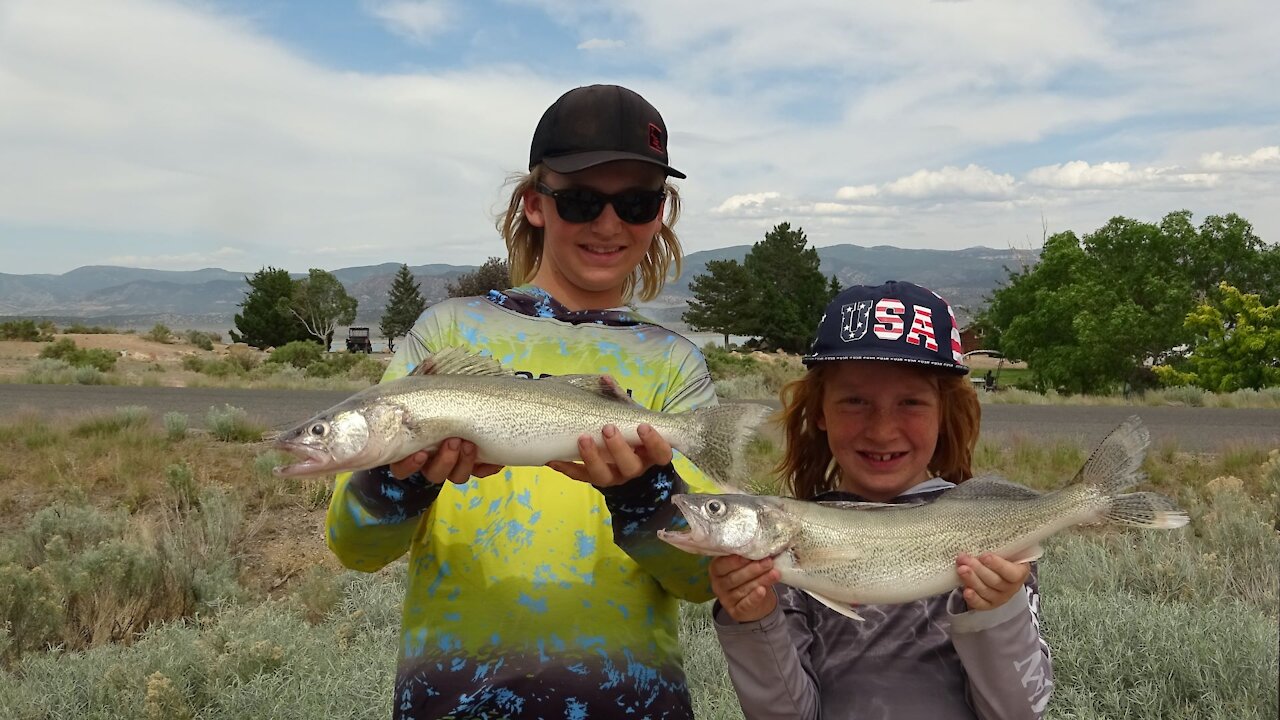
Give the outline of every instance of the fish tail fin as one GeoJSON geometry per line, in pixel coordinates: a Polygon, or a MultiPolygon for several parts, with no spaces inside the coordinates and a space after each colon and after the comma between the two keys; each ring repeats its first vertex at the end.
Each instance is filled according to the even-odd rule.
{"type": "Polygon", "coordinates": [[[697,467],[718,483],[729,488],[735,488],[746,473],[745,450],[748,441],[770,410],[767,406],[750,403],[727,403],[712,407],[695,410],[691,414],[695,421],[695,447],[688,448],[685,453],[697,467]]]}
{"type": "Polygon", "coordinates": [[[1116,496],[1133,487],[1145,477],[1140,468],[1150,441],[1149,433],[1137,416],[1132,416],[1108,434],[1090,456],[1076,476],[1076,481],[1093,487],[1104,496],[1116,496]]]}
{"type": "Polygon", "coordinates": [[[1103,516],[1108,522],[1138,527],[1162,529],[1170,529],[1182,527],[1189,523],[1189,517],[1170,499],[1158,494],[1149,492],[1139,492],[1119,495],[1112,498],[1109,505],[1103,512],[1103,516]]]}

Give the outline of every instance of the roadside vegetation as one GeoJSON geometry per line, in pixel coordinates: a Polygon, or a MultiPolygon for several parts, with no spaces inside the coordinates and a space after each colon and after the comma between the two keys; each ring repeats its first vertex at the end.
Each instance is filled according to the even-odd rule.
{"type": "MultiPolygon", "coordinates": [[[[371,576],[342,570],[325,549],[320,528],[330,489],[328,480],[278,480],[269,471],[283,459],[256,442],[265,429],[235,407],[210,407],[201,433],[179,412],[155,418],[139,407],[74,418],[10,417],[0,427],[0,670],[0,718],[238,718],[385,717],[390,705],[404,573],[402,562],[371,576]]],[[[1170,533],[1080,528],[1054,537],[1041,564],[1044,632],[1053,649],[1057,684],[1049,718],[1274,718],[1278,712],[1276,691],[1280,573],[1280,450],[1252,445],[1230,445],[1213,454],[1191,454],[1168,442],[1150,449],[1145,466],[1151,488],[1173,496],[1193,516],[1190,528],[1170,533]]],[[[1066,484],[1090,449],[1076,444],[1012,435],[984,438],[976,466],[1044,490],[1066,484]]],[[[698,718],[741,718],[709,620],[709,606],[684,606],[682,637],[698,718]]],[[[769,469],[778,450],[763,439],[750,446],[753,490],[777,491],[769,469]]]]}

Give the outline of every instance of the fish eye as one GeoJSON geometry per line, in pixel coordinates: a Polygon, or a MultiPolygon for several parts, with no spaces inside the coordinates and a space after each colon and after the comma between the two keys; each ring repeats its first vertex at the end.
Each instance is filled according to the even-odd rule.
{"type": "Polygon", "coordinates": [[[328,431],[328,423],[318,422],[313,425],[309,428],[309,432],[312,436],[319,437],[323,437],[328,431]]]}
{"type": "Polygon", "coordinates": [[[718,500],[711,500],[707,502],[706,509],[710,515],[718,517],[725,513],[726,507],[724,503],[718,500]]]}

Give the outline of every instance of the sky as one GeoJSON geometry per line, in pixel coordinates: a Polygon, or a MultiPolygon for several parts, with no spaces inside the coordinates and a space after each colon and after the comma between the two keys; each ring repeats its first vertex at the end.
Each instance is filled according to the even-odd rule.
{"type": "Polygon", "coordinates": [[[84,265],[248,271],[271,265],[297,272],[384,263],[476,265],[505,251],[493,225],[513,174],[525,171],[532,132],[543,111],[566,89],[594,83],[619,83],[644,95],[665,116],[684,209],[676,227],[687,252],[754,243],[780,221],[801,227],[813,246],[845,243],[938,249],[1039,247],[1047,232],[1091,233],[1116,214],[1152,222],[1179,208],[1204,216],[1239,212],[1269,244],[1280,240],[1280,6],[1273,0],[812,1],[699,0],[0,0],[0,274],[62,273],[84,265]]]}

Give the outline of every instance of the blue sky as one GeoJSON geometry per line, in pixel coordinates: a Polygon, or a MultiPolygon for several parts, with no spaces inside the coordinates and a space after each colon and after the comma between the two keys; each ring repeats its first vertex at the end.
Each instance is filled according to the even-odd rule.
{"type": "Polygon", "coordinates": [[[0,0],[0,273],[60,273],[90,263],[176,269],[334,268],[388,262],[477,264],[504,251],[492,225],[508,175],[524,169],[531,131],[546,106],[568,88],[595,82],[623,83],[648,97],[668,120],[672,163],[690,175],[680,183],[686,209],[677,227],[687,252],[752,242],[781,220],[803,227],[812,243],[938,248],[1038,246],[1045,231],[1090,232],[1115,214],[1153,221],[1178,208],[1203,216],[1238,211],[1270,243],[1280,239],[1280,96],[1272,88],[1280,70],[1280,12],[1273,0],[1179,1],[756,2],[751,0],[371,0],[292,2],[281,0],[0,0]]]}

